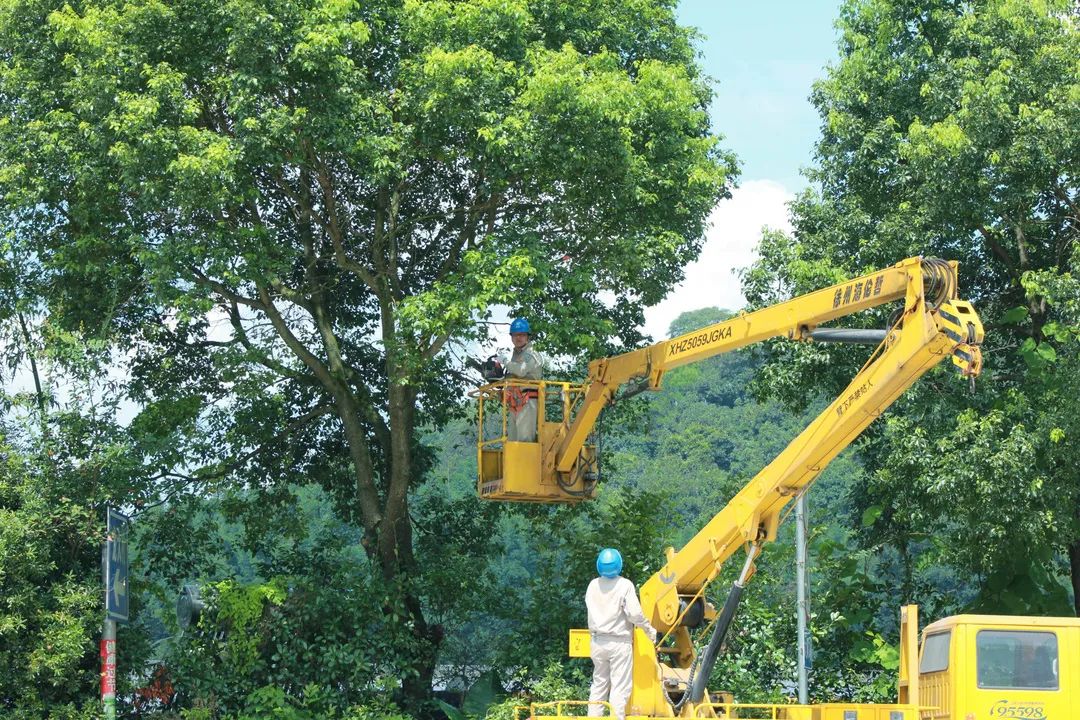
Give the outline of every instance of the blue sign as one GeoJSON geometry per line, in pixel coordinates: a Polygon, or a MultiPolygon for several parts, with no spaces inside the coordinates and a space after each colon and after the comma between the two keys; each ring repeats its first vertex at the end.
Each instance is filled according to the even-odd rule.
{"type": "Polygon", "coordinates": [[[107,512],[107,537],[104,567],[106,598],[106,615],[108,619],[125,622],[129,621],[128,552],[128,532],[130,524],[128,518],[116,510],[109,508],[107,512]]]}

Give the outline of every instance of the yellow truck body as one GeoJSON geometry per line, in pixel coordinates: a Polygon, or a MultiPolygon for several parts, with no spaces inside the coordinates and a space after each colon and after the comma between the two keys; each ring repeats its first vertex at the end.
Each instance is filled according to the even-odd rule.
{"type": "Polygon", "coordinates": [[[1072,720],[1080,718],[1080,619],[1068,618],[959,615],[936,621],[925,628],[919,655],[920,704],[924,709],[920,720],[1072,720]]]}

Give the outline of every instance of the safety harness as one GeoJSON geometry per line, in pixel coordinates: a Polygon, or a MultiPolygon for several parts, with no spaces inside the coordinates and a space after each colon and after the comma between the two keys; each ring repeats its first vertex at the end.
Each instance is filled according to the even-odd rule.
{"type": "Polygon", "coordinates": [[[509,386],[504,389],[504,401],[510,411],[514,413],[519,413],[525,407],[528,400],[540,398],[538,389],[530,388],[524,388],[517,386],[509,386]]]}

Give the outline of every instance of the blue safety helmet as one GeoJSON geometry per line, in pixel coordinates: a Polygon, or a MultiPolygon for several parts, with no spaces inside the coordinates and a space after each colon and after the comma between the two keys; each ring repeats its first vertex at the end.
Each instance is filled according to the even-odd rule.
{"type": "Polygon", "coordinates": [[[623,566],[623,561],[620,552],[613,548],[604,548],[598,555],[596,563],[597,572],[601,576],[607,578],[614,578],[620,574],[623,566]]]}
{"type": "Polygon", "coordinates": [[[510,325],[510,334],[525,333],[531,333],[530,326],[528,320],[524,318],[515,318],[510,325]]]}

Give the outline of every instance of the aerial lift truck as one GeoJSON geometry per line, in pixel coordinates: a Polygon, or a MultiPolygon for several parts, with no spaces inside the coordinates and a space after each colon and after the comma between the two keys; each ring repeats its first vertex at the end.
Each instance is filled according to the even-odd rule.
{"type": "MultiPolygon", "coordinates": [[[[901,657],[897,704],[737,705],[728,694],[712,694],[704,687],[762,547],[775,539],[785,506],[910,385],[947,357],[972,383],[981,370],[982,325],[971,304],[957,298],[957,263],[916,256],[879,271],[640,349],[591,363],[586,384],[505,380],[479,388],[478,493],[486,499],[540,502],[577,502],[594,497],[599,473],[595,448],[587,442],[602,409],[627,385],[630,392],[658,389],[667,370],[779,336],[795,341],[876,343],[875,351],[849,385],[774,461],[758,474],[680,551],[668,547],[665,564],[641,589],[642,608],[661,634],[655,646],[639,629],[634,633],[634,686],[627,710],[630,718],[686,717],[765,718],[791,720],[970,720],[989,718],[1080,719],[1080,620],[961,615],[928,625],[919,655],[917,609],[912,605],[901,610],[901,657]],[[501,431],[485,432],[508,384],[536,388],[541,400],[537,443],[507,442],[503,409],[501,431]],[[850,330],[819,327],[844,316],[895,301],[903,301],[883,330],[850,330]],[[742,549],[743,565],[719,612],[705,599],[705,589],[719,574],[725,561],[742,549]],[[699,652],[690,633],[703,627],[704,646],[699,652]]],[[[525,709],[533,718],[578,715],[583,701],[568,701],[525,709]]],[[[588,656],[588,631],[571,631],[571,655],[588,656]]]]}

